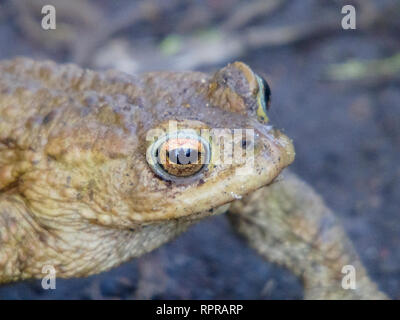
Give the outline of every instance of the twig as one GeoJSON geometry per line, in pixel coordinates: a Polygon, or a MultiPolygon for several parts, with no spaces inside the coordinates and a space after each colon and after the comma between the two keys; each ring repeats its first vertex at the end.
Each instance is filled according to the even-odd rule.
{"type": "Polygon", "coordinates": [[[109,19],[104,18],[105,21],[95,30],[89,30],[86,34],[80,35],[80,40],[75,43],[72,49],[72,60],[77,63],[82,65],[86,65],[89,59],[93,54],[94,50],[113,35],[120,31],[143,21],[148,20],[153,16],[163,11],[174,9],[174,7],[178,5],[179,1],[177,0],[168,1],[168,7],[165,1],[149,1],[138,3],[140,4],[134,3],[128,7],[123,9],[113,17],[109,19]]]}
{"type": "Polygon", "coordinates": [[[271,0],[269,1],[261,0],[259,1],[247,3],[238,8],[235,8],[234,12],[225,22],[221,24],[220,28],[226,32],[239,29],[243,27],[251,21],[259,17],[266,17],[274,12],[286,3],[286,0],[271,0]]]}

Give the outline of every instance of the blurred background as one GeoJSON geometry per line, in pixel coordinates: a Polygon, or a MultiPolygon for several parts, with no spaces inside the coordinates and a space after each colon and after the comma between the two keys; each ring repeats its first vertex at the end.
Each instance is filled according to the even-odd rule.
{"type": "MultiPolygon", "coordinates": [[[[241,59],[268,80],[272,90],[272,105],[270,116],[274,125],[284,130],[294,141],[297,153],[292,169],[316,188],[340,218],[371,276],[392,299],[400,298],[400,76],[400,1],[278,0],[149,0],[143,1],[111,0],[2,0],[0,4],[0,60],[21,56],[75,63],[87,68],[100,69],[114,68],[129,73],[139,73],[151,70],[197,70],[212,72],[230,62],[241,59]],[[43,30],[41,9],[46,3],[56,7],[56,30],[43,30]],[[349,3],[356,8],[356,30],[343,30],[341,8],[349,3]]],[[[302,299],[301,283],[284,269],[264,262],[232,231],[222,215],[204,221],[176,240],[143,257],[102,274],[83,279],[57,280],[57,289],[44,291],[38,281],[28,281],[0,287],[0,298],[17,299],[236,299],[302,299]]]]}

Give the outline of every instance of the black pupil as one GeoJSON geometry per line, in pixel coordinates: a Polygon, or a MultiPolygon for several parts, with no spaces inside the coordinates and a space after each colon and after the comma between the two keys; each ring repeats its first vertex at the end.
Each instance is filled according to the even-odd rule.
{"type": "Polygon", "coordinates": [[[265,103],[268,109],[270,102],[271,92],[270,88],[268,84],[264,78],[261,78],[262,80],[263,85],[264,89],[264,90],[265,103]]]}
{"type": "Polygon", "coordinates": [[[187,148],[180,148],[169,151],[169,157],[170,161],[180,165],[184,165],[198,163],[199,155],[199,154],[198,150],[195,150],[187,148]]]}

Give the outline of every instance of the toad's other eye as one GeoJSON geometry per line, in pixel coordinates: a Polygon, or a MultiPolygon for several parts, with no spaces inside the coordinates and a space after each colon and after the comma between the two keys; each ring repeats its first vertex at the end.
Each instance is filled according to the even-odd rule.
{"type": "Polygon", "coordinates": [[[210,161],[210,145],[208,141],[191,130],[183,130],[167,134],[160,137],[148,147],[146,157],[147,157],[147,161],[154,172],[163,179],[170,181],[192,177],[200,173],[210,161]]]}
{"type": "Polygon", "coordinates": [[[268,116],[267,115],[267,111],[269,110],[271,101],[271,91],[269,86],[267,82],[261,77],[257,75],[256,74],[256,78],[258,83],[259,89],[257,95],[257,115],[259,120],[263,122],[268,122],[269,120],[268,116]]]}

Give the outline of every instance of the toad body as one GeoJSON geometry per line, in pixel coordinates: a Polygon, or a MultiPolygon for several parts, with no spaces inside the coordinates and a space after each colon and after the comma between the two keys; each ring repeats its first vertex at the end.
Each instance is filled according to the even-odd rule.
{"type": "Polygon", "coordinates": [[[354,250],[333,215],[311,188],[302,182],[293,173],[286,173],[279,183],[270,184],[295,159],[292,141],[269,123],[268,113],[270,90],[268,84],[244,63],[235,62],[210,75],[198,72],[153,72],[134,77],[117,71],[97,72],[82,69],[74,65],[62,65],[20,58],[0,63],[0,283],[40,277],[44,266],[50,265],[55,268],[58,277],[80,277],[102,272],[149,251],[176,237],[194,223],[208,216],[228,211],[232,224],[263,257],[290,269],[304,280],[305,298],[384,298],[369,279],[354,250]],[[349,291],[342,288],[342,266],[351,264],[357,269],[358,289],[349,291]]]}

